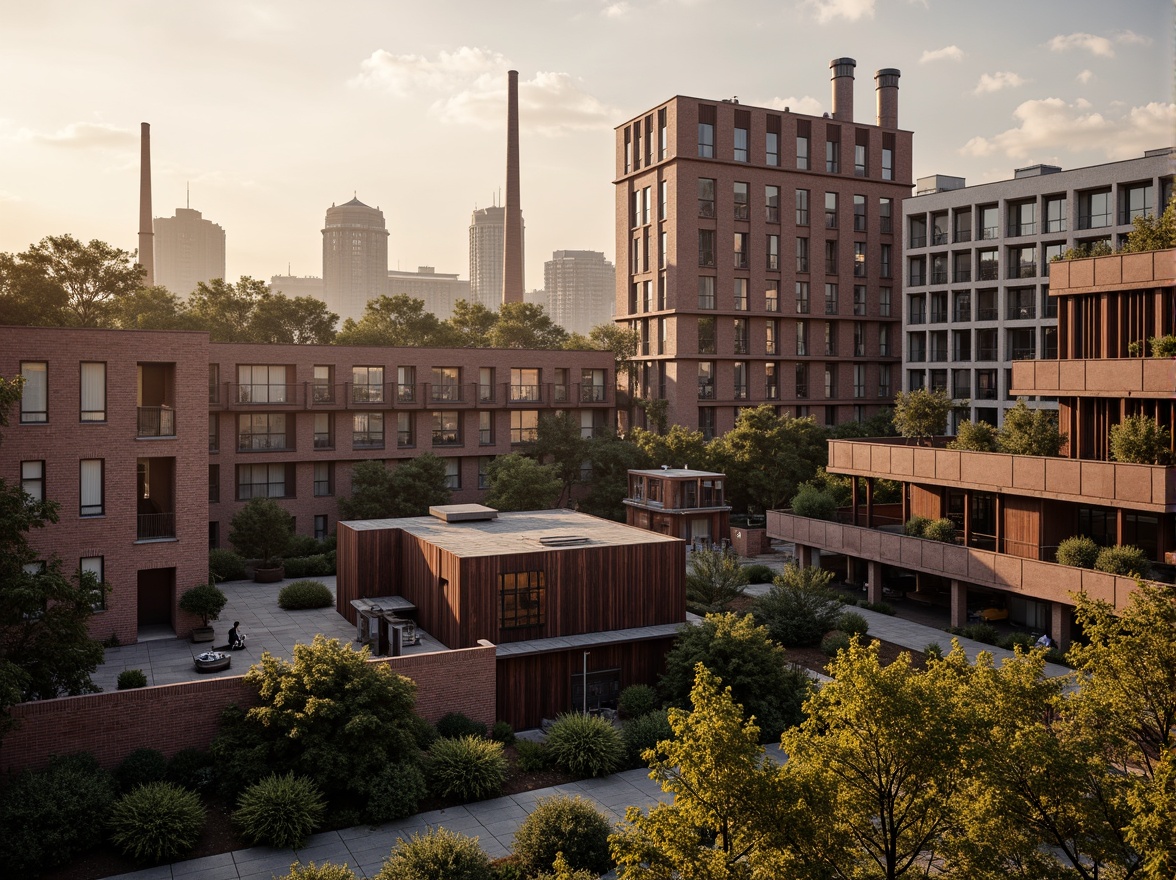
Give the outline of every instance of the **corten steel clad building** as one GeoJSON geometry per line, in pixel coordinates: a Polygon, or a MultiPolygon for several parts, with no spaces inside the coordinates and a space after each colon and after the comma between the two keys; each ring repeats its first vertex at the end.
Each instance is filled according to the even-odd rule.
{"type": "Polygon", "coordinates": [[[829,471],[856,477],[850,515],[842,522],[817,521],[782,511],[768,512],[768,532],[773,538],[794,541],[802,563],[814,562],[814,550],[848,557],[852,569],[864,570],[871,601],[881,601],[884,563],[915,573],[918,589],[906,598],[949,605],[952,625],[964,625],[969,612],[995,604],[1006,608],[1011,622],[1047,633],[1065,647],[1071,638],[1073,594],[1081,592],[1123,608],[1136,580],[1055,563],[1057,545],[1069,536],[1087,535],[1103,546],[1134,545],[1146,551],[1155,576],[1171,581],[1176,560],[1176,467],[1115,462],[1109,456],[1109,430],[1128,416],[1145,415],[1176,434],[1176,372],[1172,358],[1141,357],[1133,343],[1176,333],[1176,249],[1060,262],[1051,266],[1049,295],[1058,315],[1057,358],[1014,361],[1011,371],[1012,394],[1057,397],[1061,430],[1069,439],[1060,457],[1027,456],[912,446],[901,440],[830,441],[829,471]],[[901,525],[913,516],[952,519],[960,538],[949,544],[903,535],[901,525]],[[883,517],[872,500],[877,479],[897,480],[903,485],[900,517],[883,517]]]}
{"type": "Polygon", "coordinates": [[[0,376],[25,378],[23,399],[13,411],[0,448],[0,477],[37,497],[60,502],[60,522],[29,536],[35,548],[61,556],[66,570],[92,569],[110,585],[106,608],[92,619],[92,634],[134,643],[141,626],[163,624],[183,634],[196,622],[177,610],[178,595],[207,578],[208,547],[226,546],[231,517],[252,497],[272,497],[295,517],[296,533],[323,537],[335,531],[338,497],[351,494],[351,469],[355,461],[375,459],[391,464],[429,451],[443,458],[455,502],[481,499],[489,461],[534,439],[541,412],[573,412],[586,437],[613,423],[615,380],[610,352],[228,344],[209,343],[207,333],[18,327],[0,327],[0,376]]]}
{"type": "Polygon", "coordinates": [[[853,109],[854,59],[832,61],[832,113],[818,117],[718,100],[676,96],[616,128],[616,320],[639,331],[640,343],[637,397],[668,399],[668,419],[715,436],[732,428],[739,408],[769,402],[791,415],[811,415],[824,425],[869,417],[900,389],[901,203],[911,192],[912,133],[898,128],[898,70],[884,68],[875,74],[877,116],[869,123],[855,121],[853,109]]]}

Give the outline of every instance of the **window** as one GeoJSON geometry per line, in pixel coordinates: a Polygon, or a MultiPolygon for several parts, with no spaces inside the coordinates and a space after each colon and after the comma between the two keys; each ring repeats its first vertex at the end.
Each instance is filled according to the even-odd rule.
{"type": "Polygon", "coordinates": [[[538,411],[534,410],[516,410],[511,412],[511,442],[515,444],[533,442],[537,439],[538,411]]]}
{"type": "Polygon", "coordinates": [[[699,216],[703,218],[715,218],[715,179],[700,178],[698,181],[698,206],[699,216]]]}
{"type": "Polygon", "coordinates": [[[736,278],[734,281],[734,310],[748,311],[749,306],[748,287],[749,283],[748,279],[742,278],[736,278]]]}
{"type": "Polygon", "coordinates": [[[947,212],[941,212],[932,215],[932,244],[937,246],[940,245],[946,245],[949,241],[948,220],[948,216],[947,212]]]}
{"type": "Polygon", "coordinates": [[[971,226],[972,217],[970,208],[956,209],[953,216],[953,241],[957,243],[963,243],[968,242],[972,239],[971,226]]]}
{"type": "Polygon", "coordinates": [[[854,398],[865,398],[866,373],[866,369],[865,365],[859,364],[855,364],[853,370],[853,394],[854,398]]]}
{"type": "Polygon", "coordinates": [[[1009,222],[1008,235],[1012,237],[1036,234],[1037,227],[1036,220],[1036,200],[1030,200],[1009,205],[1009,222]]]}
{"type": "Polygon", "coordinates": [[[699,266],[710,267],[715,267],[715,230],[700,229],[698,232],[699,236],[699,266]]]}
{"type": "Polygon", "coordinates": [[[796,240],[796,271],[799,273],[808,273],[809,269],[809,239],[805,237],[798,237],[796,240]]]}
{"type": "Polygon", "coordinates": [[[854,170],[855,176],[864,177],[867,175],[867,146],[864,144],[855,144],[855,151],[854,170]]]}
{"type": "Polygon", "coordinates": [[[642,221],[643,225],[649,225],[651,221],[651,209],[652,205],[651,192],[651,187],[647,186],[643,188],[643,208],[642,221]]]}
{"type": "Polygon", "coordinates": [[[806,170],[809,168],[810,144],[810,140],[808,136],[802,136],[798,135],[796,143],[796,161],[798,170],[806,170]]]}
{"type": "Polygon", "coordinates": [[[739,400],[746,400],[748,396],[747,371],[747,363],[743,361],[738,361],[733,364],[733,387],[734,399],[739,400]]]}
{"type": "Polygon", "coordinates": [[[796,352],[797,356],[808,356],[808,347],[807,343],[808,339],[808,328],[807,321],[801,320],[796,321],[796,352]]]}
{"type": "MultiPolygon", "coordinates": [[[[808,399],[808,365],[805,363],[797,363],[795,366],[795,396],[799,399],[808,399]]],[[[798,410],[798,416],[800,415],[798,410]]]]}
{"type": "Polygon", "coordinates": [[[287,466],[283,464],[251,464],[237,466],[237,477],[238,485],[237,500],[242,501],[257,497],[279,498],[287,496],[286,485],[287,466]]]}
{"type": "Polygon", "coordinates": [[[886,234],[890,234],[892,230],[893,199],[889,198],[880,198],[878,206],[879,222],[879,232],[886,234]]]}
{"type": "Polygon", "coordinates": [[[922,363],[926,361],[926,334],[923,332],[908,333],[907,356],[907,360],[914,363],[922,363]]]}
{"type": "Polygon", "coordinates": [[[698,388],[698,399],[713,399],[714,395],[714,377],[715,373],[713,361],[702,361],[698,363],[698,372],[697,376],[698,388]]]}
{"type": "Polygon", "coordinates": [[[907,311],[908,324],[922,324],[926,322],[926,294],[911,294],[908,299],[909,305],[907,311]]]}
{"type": "Polygon", "coordinates": [[[641,122],[639,121],[632,126],[633,158],[632,164],[633,170],[637,170],[641,167],[642,139],[641,122]]]}
{"type": "Polygon", "coordinates": [[[883,323],[878,326],[879,357],[886,357],[890,355],[889,346],[889,324],[883,323]]]}
{"type": "Polygon", "coordinates": [[[997,238],[998,232],[998,211],[997,206],[993,205],[979,207],[979,238],[982,240],[989,240],[997,238]]]}
{"type": "Polygon", "coordinates": [[[711,317],[700,317],[698,320],[698,350],[700,354],[714,354],[716,351],[716,341],[715,318],[711,317]]]}
{"type": "Polygon", "coordinates": [[[766,240],[766,267],[768,271],[780,271],[779,256],[779,234],[768,234],[766,240]]]}
{"type": "Polygon", "coordinates": [[[894,149],[884,145],[882,151],[882,180],[894,180],[894,149]]]}
{"type": "Polygon", "coordinates": [[[795,193],[796,201],[796,225],[801,226],[809,226],[809,190],[801,189],[797,189],[795,193]]]}
{"type": "Polygon", "coordinates": [[[490,367],[479,367],[478,390],[478,403],[494,402],[494,368],[490,367]]]}
{"type": "Polygon", "coordinates": [[[624,131],[625,158],[624,163],[624,172],[628,173],[632,170],[633,164],[632,137],[630,128],[626,127],[624,131]]]}
{"type": "Polygon", "coordinates": [[[220,499],[220,483],[219,464],[210,464],[208,467],[208,501],[211,503],[217,503],[220,499]]]}
{"type": "Polygon", "coordinates": [[[714,124],[699,122],[698,127],[698,156],[705,158],[713,158],[714,154],[714,124]]]}
{"type": "Polygon", "coordinates": [[[461,489],[461,468],[460,470],[461,459],[457,458],[444,458],[445,471],[445,475],[444,479],[446,487],[452,490],[457,490],[461,489]]]}
{"type": "Polygon", "coordinates": [[[46,501],[45,486],[45,463],[42,459],[33,461],[22,461],[21,466],[21,487],[23,492],[29,495],[36,501],[46,501]]]}
{"type": "Polygon", "coordinates": [[[750,219],[749,197],[749,184],[745,182],[741,182],[735,181],[733,187],[734,219],[746,221],[750,219]]]}
{"type": "Polygon", "coordinates": [[[499,575],[500,609],[500,627],[504,629],[543,625],[545,621],[545,576],[543,571],[526,571],[499,575]]]}
{"type": "Polygon", "coordinates": [[[770,355],[775,355],[779,354],[778,347],[778,321],[774,319],[770,319],[765,322],[765,354],[770,355]]]}
{"type": "Polygon", "coordinates": [[[287,368],[283,365],[238,365],[238,403],[284,403],[288,402],[286,381],[287,368]]]}
{"type": "Polygon", "coordinates": [[[797,281],[795,284],[796,314],[808,314],[810,310],[809,301],[809,282],[805,281],[797,281]]]}
{"type": "Polygon", "coordinates": [[[21,362],[21,374],[24,381],[22,389],[20,422],[25,423],[43,423],[48,421],[47,414],[47,362],[21,362]]]}
{"type": "Polygon", "coordinates": [[[891,395],[891,364],[881,364],[879,367],[879,374],[878,397],[883,398],[889,398],[891,395]]]}
{"type": "Polygon", "coordinates": [[[766,281],[765,294],[765,310],[769,312],[779,312],[779,288],[778,290],[779,281],[766,281]]]}
{"type": "Polygon", "coordinates": [[[824,258],[826,274],[838,274],[838,243],[836,239],[833,240],[826,240],[824,244],[825,254],[824,258]]]}
{"type": "Polygon", "coordinates": [[[80,417],[81,422],[102,422],[106,420],[106,362],[81,362],[80,393],[81,398],[80,417]]]}
{"type": "Polygon", "coordinates": [[[510,400],[515,401],[540,401],[540,371],[536,368],[511,368],[511,391],[510,400]]]}
{"type": "Polygon", "coordinates": [[[238,450],[246,451],[283,450],[287,448],[287,413],[244,413],[238,415],[238,450]]]}
{"type": "Polygon", "coordinates": [[[447,446],[460,445],[461,441],[460,430],[460,414],[456,411],[437,411],[432,413],[432,442],[434,446],[447,446]]]}
{"type": "Polygon", "coordinates": [[[334,403],[334,388],[333,384],[334,378],[334,367],[330,365],[313,365],[312,400],[316,403],[334,403]]]}
{"type": "Polygon", "coordinates": [[[415,367],[409,366],[404,367],[398,367],[397,376],[397,400],[401,403],[409,403],[415,401],[416,397],[415,392],[416,388],[415,367]]]}
{"type": "Polygon", "coordinates": [[[970,252],[964,252],[956,253],[952,255],[953,265],[952,283],[969,283],[971,279],[970,252]]]}
{"type": "Polygon", "coordinates": [[[104,459],[81,459],[80,464],[80,496],[79,515],[83,517],[101,516],[105,514],[104,501],[104,459]]]}
{"type": "Polygon", "coordinates": [[[1120,224],[1131,224],[1135,218],[1148,216],[1153,212],[1149,210],[1153,197],[1153,185],[1148,182],[1128,186],[1121,188],[1122,208],[1120,220],[1120,224]]]}
{"type": "Polygon", "coordinates": [[[330,449],[334,447],[333,426],[334,418],[332,413],[314,413],[314,428],[313,445],[315,449],[330,449]]]}
{"type": "Polygon", "coordinates": [[[839,131],[831,125],[828,129],[826,144],[826,172],[831,173],[839,173],[840,168],[839,159],[839,152],[840,148],[839,139],[839,131]]]}
{"type": "Polygon", "coordinates": [[[779,209],[780,187],[772,185],[765,185],[765,213],[767,222],[772,223],[779,223],[779,209]]]}
{"type": "Polygon", "coordinates": [[[867,299],[867,289],[865,285],[855,285],[853,289],[853,314],[856,316],[865,316],[867,312],[866,297],[867,299]]]}
{"type": "Polygon", "coordinates": [[[884,278],[888,278],[892,277],[891,272],[891,260],[892,246],[889,244],[882,244],[880,247],[880,276],[884,278]]]}
{"type": "Polygon", "coordinates": [[[661,180],[659,188],[659,220],[663,220],[667,219],[668,211],[668,180],[661,180]]]}
{"type": "Polygon", "coordinates": [[[631,227],[636,228],[641,225],[642,209],[642,191],[636,188],[632,194],[632,218],[631,227]]]}
{"type": "Polygon", "coordinates": [[[824,322],[824,331],[825,343],[824,352],[825,356],[835,356],[837,352],[836,322],[824,322]]]}
{"type": "Polygon", "coordinates": [[[460,368],[456,367],[432,367],[432,379],[431,396],[433,401],[461,401],[460,368]]]}
{"type": "Polygon", "coordinates": [[[1044,208],[1045,232],[1050,233],[1063,232],[1067,231],[1067,203],[1064,195],[1054,197],[1047,197],[1044,201],[1044,208]]]}
{"type": "Polygon", "coordinates": [[[714,309],[716,306],[715,293],[715,278],[712,276],[700,276],[698,279],[698,308],[703,309],[714,309]]]}
{"type": "Polygon", "coordinates": [[[354,448],[380,449],[384,448],[384,414],[377,412],[369,413],[353,413],[353,437],[352,444],[354,448]]]}
{"type": "Polygon", "coordinates": [[[879,315],[883,317],[891,317],[891,288],[884,287],[879,289],[879,315]]]}
{"type": "Polygon", "coordinates": [[[328,514],[315,514],[313,520],[314,538],[320,541],[325,540],[328,536],[328,514]]]}
{"type": "Polygon", "coordinates": [[[994,248],[977,251],[978,262],[977,279],[981,281],[990,280],[997,280],[999,276],[999,272],[998,251],[994,248]]]}
{"type": "Polygon", "coordinates": [[[958,291],[954,293],[953,312],[953,321],[960,323],[969,323],[972,319],[971,294],[969,291],[958,291]]]}
{"type": "Polygon", "coordinates": [[[100,556],[80,557],[79,564],[79,572],[92,574],[99,587],[94,597],[93,610],[97,612],[105,610],[106,606],[105,596],[106,592],[105,588],[101,586],[105,583],[104,570],[104,557],[100,556]]]}
{"type": "Polygon", "coordinates": [[[771,400],[779,399],[779,391],[778,365],[775,363],[769,362],[764,364],[765,374],[765,398],[771,400]]]}
{"type": "Polygon", "coordinates": [[[494,456],[480,456],[477,461],[478,465],[478,489],[483,490],[490,488],[490,480],[489,469],[491,464],[494,460],[494,456]]]}
{"type": "Polygon", "coordinates": [[[838,225],[837,212],[838,195],[834,192],[826,192],[825,197],[825,228],[836,229],[838,225]]]}
{"type": "Polygon", "coordinates": [[[733,349],[735,354],[747,354],[749,350],[748,343],[748,320],[744,318],[737,318],[733,320],[733,349]]]}
{"type": "Polygon", "coordinates": [[[779,132],[767,131],[765,139],[765,149],[766,165],[775,166],[779,165],[779,132]]]}
{"type": "Polygon", "coordinates": [[[411,447],[415,445],[414,427],[414,415],[410,412],[399,412],[397,415],[397,447],[402,448],[411,447]]]}
{"type": "Polygon", "coordinates": [[[494,422],[493,413],[488,411],[481,411],[478,413],[479,425],[479,445],[493,445],[494,441],[494,422]]]}
{"type": "Polygon", "coordinates": [[[834,315],[838,314],[838,284],[834,283],[825,283],[825,315],[834,315]]]}
{"type": "Polygon", "coordinates": [[[744,269],[749,268],[749,247],[748,245],[749,233],[743,232],[735,232],[733,236],[733,244],[734,264],[735,268],[740,268],[744,269]]]}
{"type": "Polygon", "coordinates": [[[853,200],[854,214],[853,227],[855,232],[865,232],[867,228],[866,197],[861,195],[854,195],[853,200]]]}
{"type": "Polygon", "coordinates": [[[313,494],[317,497],[332,496],[334,492],[334,462],[314,462],[313,494]]]}
{"type": "Polygon", "coordinates": [[[737,127],[734,130],[734,148],[733,155],[734,161],[748,163],[748,151],[749,133],[747,128],[737,127]]]}
{"type": "Polygon", "coordinates": [[[661,108],[658,112],[659,142],[658,156],[659,160],[665,160],[667,153],[667,143],[668,139],[667,130],[667,112],[665,108],[661,108]]]}

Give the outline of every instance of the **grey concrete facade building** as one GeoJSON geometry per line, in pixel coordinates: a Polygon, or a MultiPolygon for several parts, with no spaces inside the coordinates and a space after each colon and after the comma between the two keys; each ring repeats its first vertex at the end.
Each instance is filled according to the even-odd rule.
{"type": "MultiPolygon", "coordinates": [[[[1161,212],[1171,195],[1176,149],[1163,147],[1133,159],[1068,170],[1045,164],[1018,169],[1012,179],[968,187],[962,178],[935,175],[918,179],[917,194],[903,202],[903,389],[938,388],[969,404],[956,408],[949,431],[965,418],[1001,425],[1005,412],[1017,402],[1009,386],[1014,361],[1057,358],[1057,303],[1049,295],[1049,262],[1071,247],[1105,241],[1116,249],[1130,232],[1134,216],[1161,212]]],[[[1038,395],[1027,400],[1029,407],[1057,409],[1055,399],[1038,395]]]]}
{"type": "Polygon", "coordinates": [[[154,221],[155,283],[184,298],[196,289],[198,283],[226,277],[226,233],[220,225],[203,218],[201,212],[190,208],[177,208],[172,218],[156,217],[154,221]]]}
{"type": "Polygon", "coordinates": [[[544,265],[545,288],[548,312],[553,321],[571,332],[587,334],[594,326],[611,321],[615,299],[615,268],[602,252],[581,250],[557,250],[544,265]]]}
{"type": "Polygon", "coordinates": [[[499,205],[473,210],[469,230],[469,274],[471,300],[495,311],[501,302],[503,275],[505,209],[499,205]]]}
{"type": "Polygon", "coordinates": [[[437,273],[433,266],[421,266],[414,272],[395,270],[388,270],[388,295],[405,294],[424,302],[426,310],[441,320],[445,320],[452,316],[455,303],[460,299],[470,300],[470,282],[458,278],[457,273],[437,273]]]}
{"type": "Polygon", "coordinates": [[[323,236],[323,297],[329,309],[338,314],[341,320],[361,318],[368,301],[385,294],[387,285],[389,236],[382,211],[354,199],[342,205],[333,205],[327,210],[323,236]]]}

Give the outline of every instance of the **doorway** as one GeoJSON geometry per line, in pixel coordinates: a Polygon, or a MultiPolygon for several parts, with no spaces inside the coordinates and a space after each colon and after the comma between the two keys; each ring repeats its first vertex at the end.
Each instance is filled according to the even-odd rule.
{"type": "Polygon", "coordinates": [[[166,629],[168,637],[174,636],[173,606],[175,599],[175,567],[140,570],[137,576],[137,618],[140,641],[166,629]]]}

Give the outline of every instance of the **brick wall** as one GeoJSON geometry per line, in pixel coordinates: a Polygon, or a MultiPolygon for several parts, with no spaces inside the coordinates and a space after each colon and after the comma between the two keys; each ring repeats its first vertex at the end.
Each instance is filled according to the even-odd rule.
{"type": "MultiPolygon", "coordinates": [[[[113,768],[137,748],[156,748],[169,757],[184,748],[206,749],[214,737],[222,710],[232,704],[251,705],[256,702],[255,692],[236,676],[29,703],[14,707],[11,714],[21,725],[0,740],[0,773],[44,766],[51,756],[78,751],[92,752],[104,767],[113,768]]],[[[488,644],[469,649],[374,659],[371,663],[382,663],[417,682],[417,712],[433,723],[448,712],[457,711],[489,725],[496,720],[496,663],[494,646],[488,644]]]]}

